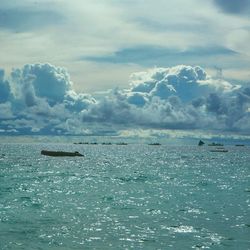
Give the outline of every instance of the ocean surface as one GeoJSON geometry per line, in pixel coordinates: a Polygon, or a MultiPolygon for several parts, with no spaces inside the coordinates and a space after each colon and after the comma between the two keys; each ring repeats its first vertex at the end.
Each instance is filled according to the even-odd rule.
{"type": "Polygon", "coordinates": [[[57,249],[61,250],[80,249],[189,249],[250,249],[250,147],[228,147],[228,153],[209,152],[209,147],[187,146],[155,146],[135,144],[131,145],[101,145],[45,144],[32,143],[6,144],[1,143],[0,148],[0,250],[15,249],[36,250],[57,249]],[[86,157],[48,157],[40,154],[41,149],[77,151],[84,153],[86,157]]]}

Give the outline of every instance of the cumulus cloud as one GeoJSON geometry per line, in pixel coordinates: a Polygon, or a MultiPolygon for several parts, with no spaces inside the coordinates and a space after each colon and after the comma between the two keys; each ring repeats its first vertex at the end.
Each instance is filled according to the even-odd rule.
{"type": "Polygon", "coordinates": [[[65,107],[71,111],[74,112],[81,112],[81,111],[86,109],[92,104],[96,104],[96,100],[89,94],[82,94],[84,93],[77,94],[75,91],[71,90],[67,92],[64,99],[65,107]]]}
{"type": "Polygon", "coordinates": [[[249,114],[248,110],[250,105],[250,91],[249,86],[230,93],[223,94],[211,93],[206,100],[206,103],[205,103],[207,111],[215,116],[217,121],[224,125],[224,130],[236,131],[240,131],[249,132],[250,130],[249,126],[246,125],[249,124],[249,114]]]}
{"type": "Polygon", "coordinates": [[[131,78],[132,92],[143,92],[148,93],[149,96],[158,96],[163,99],[176,94],[183,101],[187,102],[200,95],[205,95],[211,92],[216,88],[216,91],[230,91],[238,86],[234,86],[228,82],[216,79],[213,79],[207,75],[205,71],[200,67],[196,66],[196,67],[187,66],[183,65],[178,66],[169,68],[156,68],[152,69],[147,72],[141,72],[132,74],[131,78]]]}
{"type": "Polygon", "coordinates": [[[245,111],[249,109],[250,102],[247,88],[243,88],[238,85],[234,85],[222,79],[213,79],[199,66],[194,67],[182,65],[170,68],[157,68],[151,69],[147,72],[139,72],[132,75],[130,80],[131,88],[113,91],[110,96],[101,101],[82,112],[83,121],[94,122],[106,122],[119,124],[134,127],[173,129],[197,129],[229,131],[243,131],[247,132],[248,128],[240,125],[239,121],[242,119],[248,119],[245,111]]]}
{"type": "Polygon", "coordinates": [[[0,127],[1,131],[30,134],[94,134],[115,133],[123,129],[169,129],[188,130],[192,129],[208,131],[213,130],[224,132],[233,132],[245,134],[250,133],[250,88],[232,84],[222,79],[213,79],[201,67],[181,65],[168,68],[154,68],[144,72],[138,72],[131,75],[130,84],[127,89],[117,89],[96,98],[87,93],[76,93],[73,88],[73,84],[66,69],[48,64],[28,64],[20,69],[14,69],[11,73],[9,80],[5,80],[4,71],[0,71],[0,85],[1,89],[0,100],[0,127]]]}
{"type": "Polygon", "coordinates": [[[63,101],[64,97],[71,88],[72,83],[69,75],[65,69],[48,64],[27,64],[21,69],[16,69],[12,71],[11,76],[12,80],[15,84],[15,88],[16,94],[20,96],[28,94],[29,96],[35,95],[38,97],[45,98],[52,104],[63,101]],[[26,91],[29,93],[24,93],[26,91]]]}
{"type": "Polygon", "coordinates": [[[9,101],[9,99],[11,95],[10,86],[8,81],[4,79],[4,70],[0,69],[0,103],[6,102],[8,99],[9,101]]]}
{"type": "Polygon", "coordinates": [[[58,124],[64,124],[75,115],[79,113],[83,109],[87,108],[90,103],[94,103],[95,100],[90,95],[84,94],[76,94],[73,89],[69,74],[67,72],[64,68],[58,67],[48,64],[28,64],[20,69],[13,69],[10,75],[9,82],[3,79],[3,71],[0,72],[0,85],[1,89],[0,100],[2,102],[1,107],[0,116],[3,120],[0,125],[5,131],[9,131],[7,128],[15,129],[21,133],[33,133],[37,132],[42,133],[67,133],[67,126],[58,126],[58,124]],[[10,95],[13,98],[10,100],[10,95]]]}

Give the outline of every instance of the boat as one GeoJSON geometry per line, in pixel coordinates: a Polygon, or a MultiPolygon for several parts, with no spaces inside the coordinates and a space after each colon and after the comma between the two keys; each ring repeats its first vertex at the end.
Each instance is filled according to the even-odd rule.
{"type": "Polygon", "coordinates": [[[201,146],[205,144],[201,139],[198,144],[198,146],[201,146]]]}
{"type": "Polygon", "coordinates": [[[79,156],[83,156],[85,155],[81,154],[77,151],[73,152],[59,151],[54,151],[42,150],[41,153],[42,155],[51,156],[57,157],[72,156],[70,157],[79,156]]]}
{"type": "Polygon", "coordinates": [[[116,145],[127,145],[127,143],[122,142],[120,143],[116,143],[116,145]]]}
{"type": "Polygon", "coordinates": [[[79,145],[84,144],[89,144],[89,142],[75,142],[72,144],[81,144],[79,145]]]}
{"type": "Polygon", "coordinates": [[[207,145],[210,146],[224,146],[224,144],[218,143],[214,143],[214,142],[210,144],[207,145]]]}
{"type": "Polygon", "coordinates": [[[159,143],[149,143],[148,145],[158,146],[162,145],[159,143]]]}
{"type": "Polygon", "coordinates": [[[244,147],[246,145],[242,144],[237,144],[234,146],[240,147],[244,147]]]}
{"type": "Polygon", "coordinates": [[[228,152],[228,150],[224,148],[219,148],[215,149],[209,151],[211,152],[228,152]]]}

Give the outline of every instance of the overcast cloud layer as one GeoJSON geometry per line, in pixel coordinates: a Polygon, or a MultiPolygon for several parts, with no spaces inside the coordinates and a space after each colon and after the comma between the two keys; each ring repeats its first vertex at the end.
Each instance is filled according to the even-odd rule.
{"type": "Polygon", "coordinates": [[[109,134],[118,134],[120,130],[139,129],[171,129],[188,130],[193,129],[208,132],[215,131],[222,134],[228,132],[243,135],[250,135],[250,86],[242,86],[233,84],[222,79],[211,78],[201,67],[181,65],[169,68],[151,68],[144,72],[133,73],[130,78],[130,84],[125,88],[117,88],[105,94],[100,95],[96,98],[88,93],[76,93],[69,74],[65,69],[48,64],[28,64],[19,69],[15,69],[7,76],[3,70],[0,71],[0,133],[5,134],[84,134],[88,135],[109,134]]]}

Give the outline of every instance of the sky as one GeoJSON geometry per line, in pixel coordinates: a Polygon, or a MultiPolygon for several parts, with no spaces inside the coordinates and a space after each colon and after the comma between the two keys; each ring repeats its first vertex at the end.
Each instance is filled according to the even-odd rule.
{"type": "Polygon", "coordinates": [[[177,0],[173,1],[167,0],[74,0],[70,1],[62,0],[0,0],[0,134],[89,135],[110,135],[138,137],[157,136],[176,137],[186,135],[204,137],[213,135],[225,137],[249,138],[250,131],[250,0],[177,0]]]}

